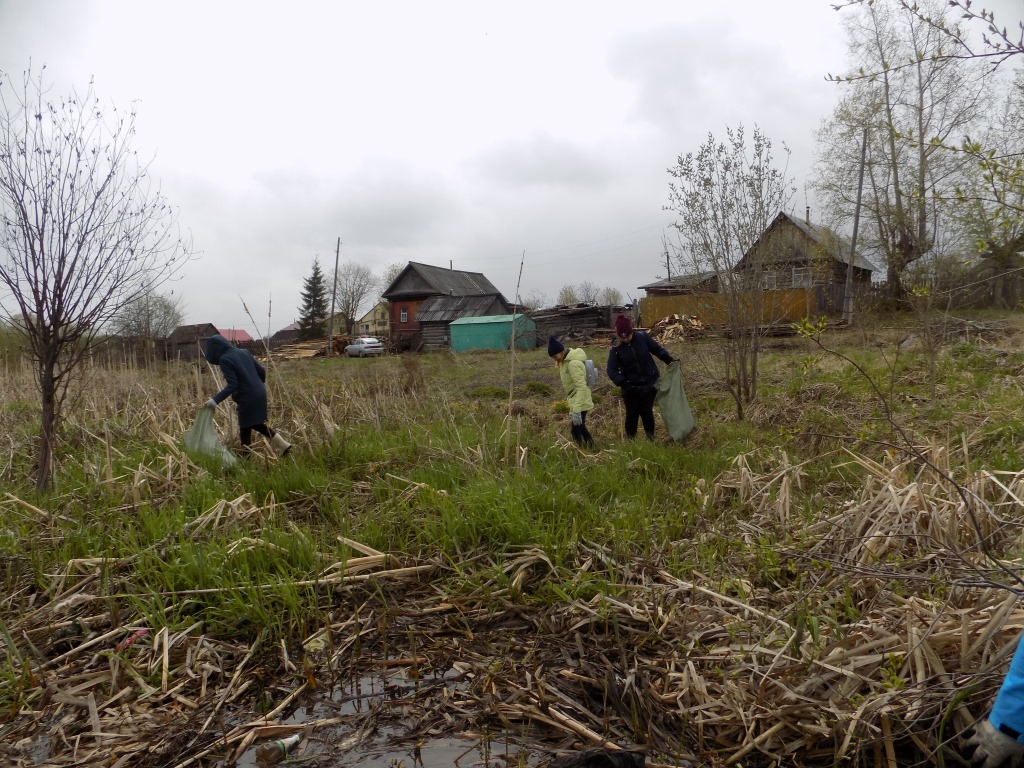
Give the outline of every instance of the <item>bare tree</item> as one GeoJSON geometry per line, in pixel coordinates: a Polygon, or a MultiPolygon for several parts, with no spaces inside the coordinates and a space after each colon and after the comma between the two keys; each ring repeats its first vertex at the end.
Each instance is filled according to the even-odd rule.
{"type": "Polygon", "coordinates": [[[378,282],[377,292],[382,293],[388,289],[406,267],[407,263],[393,262],[386,265],[382,270],[378,282]]]}
{"type": "Polygon", "coordinates": [[[623,295],[618,289],[608,286],[607,286],[600,291],[600,303],[603,305],[608,305],[613,306],[623,304],[623,295]]]}
{"type": "Polygon", "coordinates": [[[175,212],[152,184],[148,165],[140,162],[131,142],[135,131],[135,112],[102,107],[90,83],[84,95],[74,91],[61,99],[50,98],[43,76],[28,70],[19,86],[0,73],[0,284],[4,311],[18,322],[36,367],[42,407],[35,482],[40,493],[50,486],[62,408],[75,372],[119,310],[143,291],[155,289],[179,270],[191,254],[178,232],[175,212]]]}
{"type": "Polygon", "coordinates": [[[558,294],[557,304],[562,305],[572,305],[580,303],[580,299],[578,295],[576,286],[569,284],[562,286],[558,294]]]}
{"type": "Polygon", "coordinates": [[[588,280],[580,283],[576,286],[576,292],[580,302],[591,304],[597,303],[601,289],[593,282],[588,280]]]}
{"type": "MultiPolygon", "coordinates": [[[[1024,53],[1024,21],[1017,19],[1016,30],[1011,33],[1006,25],[999,27],[994,12],[983,8],[979,11],[975,9],[973,0],[947,0],[940,6],[921,2],[917,0],[896,0],[902,9],[914,15],[917,19],[940,32],[950,44],[934,54],[937,59],[967,59],[988,60],[995,68],[1010,58],[1024,53]],[[952,7],[960,19],[970,22],[980,22],[985,28],[981,36],[982,44],[980,48],[967,37],[963,25],[951,23],[946,11],[952,7]]],[[[915,59],[886,60],[880,69],[860,71],[855,77],[874,77],[882,71],[889,71],[916,65],[915,59]]],[[[834,6],[837,11],[847,7],[870,5],[876,0],[848,0],[834,6]]],[[[837,80],[845,78],[830,76],[837,80]]]]}
{"type": "Polygon", "coordinates": [[[674,224],[680,235],[677,263],[682,274],[713,273],[717,291],[709,300],[710,311],[720,316],[727,329],[718,348],[721,364],[719,376],[734,398],[738,417],[743,418],[746,406],[756,397],[763,308],[759,280],[763,265],[770,263],[772,254],[760,250],[753,254],[751,272],[739,273],[734,268],[740,259],[750,252],[777,212],[784,208],[794,191],[784,172],[773,166],[772,142],[755,127],[749,148],[742,125],[736,130],[727,129],[727,140],[719,143],[711,134],[697,152],[678,157],[676,166],[667,169],[671,177],[668,209],[679,217],[674,224]]]}
{"type": "Polygon", "coordinates": [[[114,333],[127,338],[151,341],[167,337],[184,321],[180,297],[166,294],[154,294],[146,293],[135,298],[125,304],[119,311],[113,321],[114,333]]]}
{"type": "Polygon", "coordinates": [[[547,297],[545,293],[538,289],[532,289],[521,301],[522,306],[532,310],[540,309],[547,306],[547,297]]]}
{"type": "Polygon", "coordinates": [[[351,262],[347,262],[340,267],[334,277],[334,289],[336,293],[335,308],[345,316],[347,325],[346,332],[351,333],[355,323],[361,315],[361,311],[368,299],[374,297],[379,288],[380,282],[366,265],[351,262]]]}

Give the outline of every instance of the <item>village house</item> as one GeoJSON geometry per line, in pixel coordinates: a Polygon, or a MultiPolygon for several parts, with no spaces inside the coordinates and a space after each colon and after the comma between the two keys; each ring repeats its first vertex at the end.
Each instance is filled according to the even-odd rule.
{"type": "Polygon", "coordinates": [[[275,349],[283,345],[292,343],[298,340],[299,336],[299,326],[298,322],[294,322],[275,332],[269,339],[268,343],[271,349],[275,349]]]}
{"type": "Polygon", "coordinates": [[[166,339],[164,345],[165,358],[169,360],[179,359],[184,360],[192,360],[201,359],[202,354],[201,341],[219,332],[212,323],[195,324],[178,326],[166,339]]]}
{"type": "Polygon", "coordinates": [[[449,322],[460,318],[511,314],[513,307],[489,280],[480,273],[462,271],[413,262],[409,263],[381,295],[389,304],[389,320],[392,342],[396,349],[435,349],[447,347],[450,342],[449,322]]]}
{"type": "Polygon", "coordinates": [[[389,306],[387,301],[382,300],[356,321],[356,333],[362,336],[377,337],[387,337],[389,333],[389,306]]]}
{"type": "MultiPolygon", "coordinates": [[[[807,317],[842,317],[848,274],[854,296],[861,295],[870,288],[873,273],[878,269],[860,254],[851,254],[850,243],[828,228],[811,224],[808,216],[803,219],[780,211],[750,248],[732,268],[730,276],[740,295],[749,295],[751,305],[756,304],[757,322],[767,325],[785,325],[807,317]]],[[[695,316],[709,323],[721,323],[726,312],[726,301],[720,283],[726,276],[712,271],[663,279],[640,287],[647,295],[640,300],[640,319],[648,324],[673,314],[695,316]]]]}

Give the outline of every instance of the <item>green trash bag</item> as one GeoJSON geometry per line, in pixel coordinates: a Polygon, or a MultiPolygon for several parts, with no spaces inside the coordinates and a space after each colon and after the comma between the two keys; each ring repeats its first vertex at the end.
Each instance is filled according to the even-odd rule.
{"type": "Polygon", "coordinates": [[[692,431],[694,427],[694,420],[683,385],[680,366],[677,361],[668,365],[664,373],[654,384],[657,391],[656,401],[665,423],[666,428],[673,441],[679,442],[685,439],[692,431]]]}
{"type": "Polygon", "coordinates": [[[192,427],[185,433],[184,440],[186,451],[193,454],[205,455],[218,459],[223,466],[232,467],[237,461],[235,455],[219,440],[213,420],[213,410],[203,406],[199,412],[192,427]]]}

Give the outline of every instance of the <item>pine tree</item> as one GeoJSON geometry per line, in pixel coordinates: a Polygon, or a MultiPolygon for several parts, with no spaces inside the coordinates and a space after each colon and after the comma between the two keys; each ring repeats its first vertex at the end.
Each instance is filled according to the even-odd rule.
{"type": "Polygon", "coordinates": [[[326,333],[327,308],[326,287],[325,279],[320,267],[318,259],[314,259],[312,274],[304,280],[301,296],[302,302],[299,312],[299,338],[303,340],[324,337],[326,333]]]}

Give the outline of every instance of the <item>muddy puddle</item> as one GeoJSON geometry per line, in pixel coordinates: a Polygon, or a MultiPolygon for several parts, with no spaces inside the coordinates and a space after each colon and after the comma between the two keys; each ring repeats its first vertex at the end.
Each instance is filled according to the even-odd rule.
{"type": "Polygon", "coordinates": [[[439,733],[437,727],[426,730],[418,726],[425,712],[438,702],[455,703],[467,686],[461,673],[454,669],[422,680],[403,674],[367,676],[329,689],[321,688],[309,692],[298,701],[295,710],[276,720],[282,725],[302,727],[302,740],[281,762],[271,763],[259,760],[259,747],[274,739],[256,741],[232,763],[222,760],[216,763],[216,768],[261,768],[267,764],[313,766],[328,768],[437,768],[453,766],[534,766],[549,753],[527,744],[526,734],[471,732],[439,733]]]}

